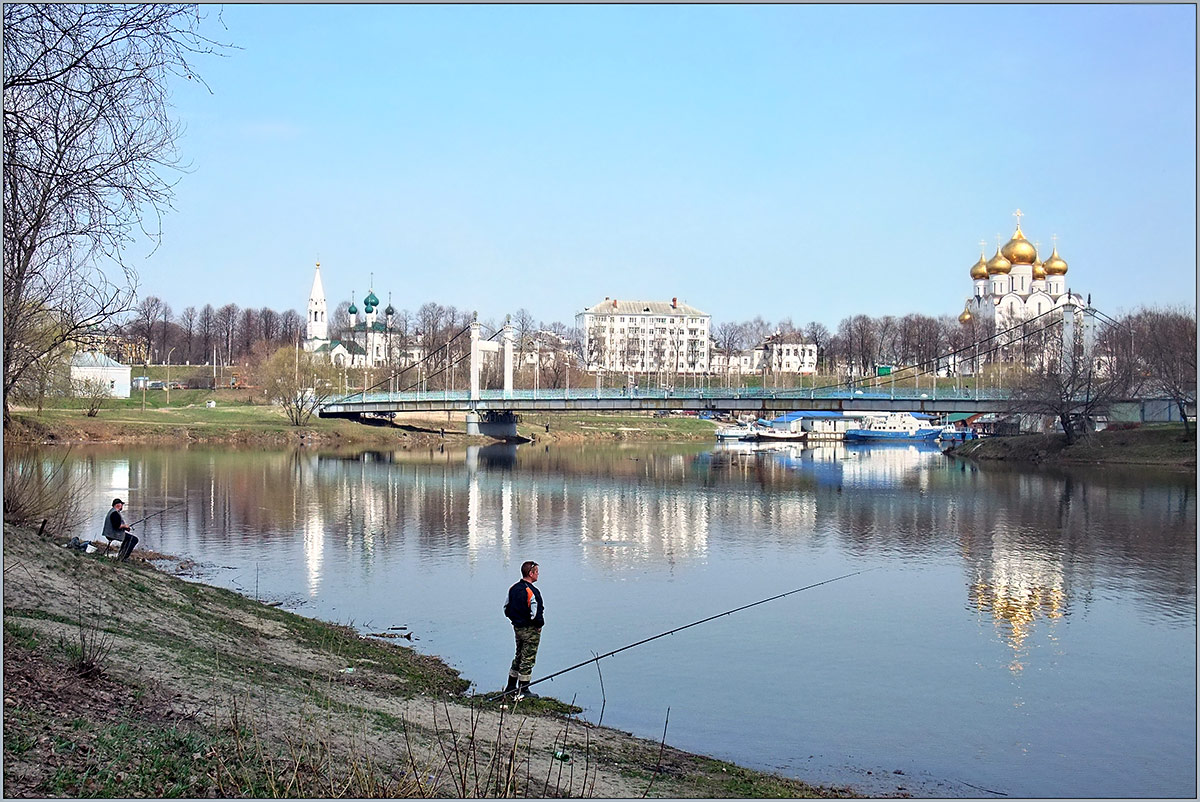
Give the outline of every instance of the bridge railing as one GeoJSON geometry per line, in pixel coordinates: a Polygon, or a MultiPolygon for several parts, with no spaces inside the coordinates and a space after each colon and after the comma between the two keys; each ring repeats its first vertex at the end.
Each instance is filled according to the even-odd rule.
{"type": "MultiPolygon", "coordinates": [[[[677,388],[669,390],[636,388],[629,390],[619,388],[581,389],[573,388],[569,390],[514,390],[507,393],[501,390],[484,390],[479,392],[479,402],[526,401],[581,401],[602,399],[635,401],[642,400],[662,401],[676,399],[681,401],[747,399],[797,400],[836,399],[965,400],[1003,400],[1008,397],[1003,390],[991,388],[922,388],[891,388],[885,392],[857,389],[807,388],[677,388]]],[[[471,400],[469,391],[426,391],[422,392],[387,392],[357,393],[332,400],[325,406],[391,403],[419,403],[444,402],[460,404],[471,400]]]]}

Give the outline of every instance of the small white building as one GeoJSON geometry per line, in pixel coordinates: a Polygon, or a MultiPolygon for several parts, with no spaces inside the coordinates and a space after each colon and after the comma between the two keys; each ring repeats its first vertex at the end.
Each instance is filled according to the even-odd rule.
{"type": "Polygon", "coordinates": [[[97,381],[107,383],[110,397],[121,398],[129,398],[131,389],[131,367],[119,363],[98,351],[77,352],[72,358],[70,365],[70,376],[72,387],[84,382],[97,381]]]}

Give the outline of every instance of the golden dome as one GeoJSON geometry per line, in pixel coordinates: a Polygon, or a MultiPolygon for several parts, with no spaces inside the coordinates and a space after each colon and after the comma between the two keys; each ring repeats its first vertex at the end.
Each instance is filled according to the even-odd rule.
{"type": "Polygon", "coordinates": [[[1067,273],[1067,263],[1063,261],[1062,257],[1058,255],[1058,250],[1056,246],[1054,251],[1042,266],[1045,270],[1047,276],[1060,276],[1067,273]]]}
{"type": "Polygon", "coordinates": [[[1009,260],[1003,256],[1001,249],[998,248],[996,255],[986,263],[986,268],[988,275],[1007,275],[1010,271],[1012,266],[1009,260]]]}
{"type": "Polygon", "coordinates": [[[961,324],[965,324],[971,320],[972,316],[969,309],[965,308],[958,318],[958,319],[961,324]]]}
{"type": "Polygon", "coordinates": [[[981,279],[986,279],[988,274],[984,253],[982,251],[979,260],[971,267],[970,272],[971,278],[976,280],[981,279]]]}
{"type": "Polygon", "coordinates": [[[1047,274],[1042,261],[1039,260],[1034,262],[1032,269],[1032,278],[1036,281],[1045,279],[1047,274]]]}
{"type": "Polygon", "coordinates": [[[1012,265],[1032,265],[1037,259],[1036,249],[1025,237],[1018,225],[1013,237],[1000,249],[1003,255],[1012,265]]]}
{"type": "Polygon", "coordinates": [[[1055,247],[1050,258],[1044,262],[1043,267],[1046,274],[1056,276],[1064,275],[1068,269],[1067,263],[1059,256],[1055,247]]]}

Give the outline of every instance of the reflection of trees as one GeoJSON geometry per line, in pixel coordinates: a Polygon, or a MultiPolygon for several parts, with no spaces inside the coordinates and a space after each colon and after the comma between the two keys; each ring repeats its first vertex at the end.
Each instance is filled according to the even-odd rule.
{"type": "Polygon", "coordinates": [[[185,499],[187,504],[146,524],[155,544],[197,555],[216,545],[262,548],[263,544],[303,542],[315,577],[322,557],[355,560],[368,567],[376,559],[493,559],[493,552],[532,548],[547,531],[577,536],[585,558],[616,567],[686,561],[724,543],[791,548],[798,542],[833,547],[863,559],[961,559],[969,607],[992,616],[1016,648],[1034,627],[1072,609],[1086,609],[1096,588],[1126,594],[1160,615],[1178,615],[1195,602],[1196,502],[1193,476],[1154,475],[1143,468],[1128,471],[976,469],[933,451],[858,451],[834,445],[748,453],[687,447],[527,450],[505,453],[480,449],[471,468],[464,452],[295,452],[131,450],[127,447],[75,449],[70,460],[97,488],[128,487],[130,507],[140,516],[185,499]]]}

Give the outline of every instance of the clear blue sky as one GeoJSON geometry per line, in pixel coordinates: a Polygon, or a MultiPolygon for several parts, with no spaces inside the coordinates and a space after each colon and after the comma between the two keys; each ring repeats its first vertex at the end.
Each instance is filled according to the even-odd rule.
{"type": "Polygon", "coordinates": [[[685,300],[721,321],[752,318],[835,324],[848,314],[958,314],[972,288],[968,273],[985,238],[989,257],[1013,231],[1018,206],[1024,232],[1047,256],[1055,233],[1071,287],[1111,314],[1150,304],[1194,304],[1196,292],[1196,11],[1189,5],[1056,6],[581,6],[209,5],[206,32],[242,49],[198,65],[213,93],[175,83],[174,104],[186,129],[180,153],[193,169],[180,180],[162,246],[143,262],[144,246],[130,251],[145,295],[159,295],[174,307],[228,304],[303,310],[318,257],[330,304],[365,296],[373,272],[376,295],[410,311],[431,300],[498,319],[525,306],[538,320],[572,323],[576,312],[607,297],[685,300]]]}

